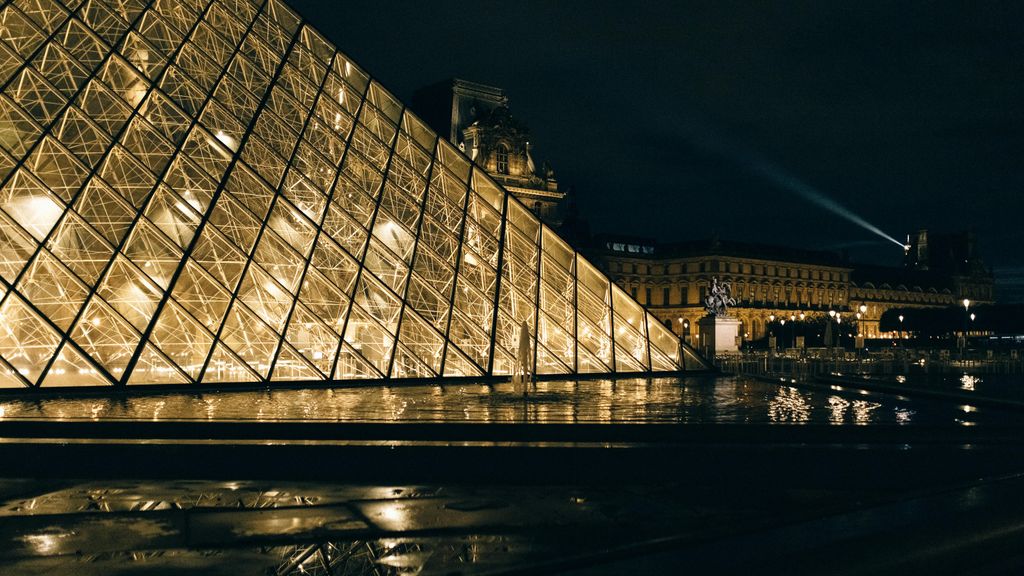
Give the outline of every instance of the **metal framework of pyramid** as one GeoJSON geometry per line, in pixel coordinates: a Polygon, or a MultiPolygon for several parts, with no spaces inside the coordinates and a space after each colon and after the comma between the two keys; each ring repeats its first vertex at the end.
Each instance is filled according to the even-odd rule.
{"type": "Polygon", "coordinates": [[[674,371],[683,367],[677,338],[482,172],[281,2],[239,0],[15,0],[0,7],[0,387],[52,387],[510,375],[523,322],[530,328],[536,374],[674,371]]]}

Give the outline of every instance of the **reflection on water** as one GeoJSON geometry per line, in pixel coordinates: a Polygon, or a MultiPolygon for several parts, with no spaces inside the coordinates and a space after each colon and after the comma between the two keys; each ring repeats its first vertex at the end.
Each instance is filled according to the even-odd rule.
{"type": "Polygon", "coordinates": [[[976,384],[981,383],[982,379],[978,377],[967,374],[963,374],[960,379],[961,386],[960,384],[961,389],[965,390],[974,391],[976,384]]]}
{"type": "Polygon", "coordinates": [[[773,399],[769,402],[768,415],[772,422],[809,422],[811,412],[810,405],[804,395],[794,387],[781,387],[773,399]]]}
{"type": "Polygon", "coordinates": [[[857,424],[865,424],[869,423],[873,420],[871,416],[873,411],[874,411],[881,407],[880,403],[857,399],[852,402],[852,409],[853,421],[857,424]]]}
{"type": "Polygon", "coordinates": [[[803,389],[739,377],[700,376],[683,378],[637,378],[587,381],[561,380],[536,383],[525,397],[509,384],[454,383],[450,385],[365,387],[243,391],[188,394],[180,392],[111,397],[9,399],[0,401],[0,419],[117,420],[190,420],[364,422],[605,423],[821,423],[844,424],[890,423],[950,423],[963,416],[955,405],[834,388],[827,392],[803,389]]]}
{"type": "Polygon", "coordinates": [[[831,395],[828,400],[830,411],[829,419],[830,423],[837,424],[843,423],[846,409],[850,406],[850,402],[838,396],[831,395]]]}
{"type": "Polygon", "coordinates": [[[904,408],[898,408],[895,410],[896,422],[900,424],[905,424],[910,423],[915,411],[904,408]]]}

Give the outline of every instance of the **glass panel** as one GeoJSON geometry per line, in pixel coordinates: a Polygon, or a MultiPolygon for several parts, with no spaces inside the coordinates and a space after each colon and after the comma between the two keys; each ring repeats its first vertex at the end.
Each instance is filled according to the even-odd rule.
{"type": "MultiPolygon", "coordinates": [[[[313,313],[307,310],[302,305],[297,305],[294,311],[285,336],[287,340],[303,357],[324,374],[329,374],[334,361],[340,337],[321,323],[313,313]]],[[[279,357],[278,366],[282,361],[279,357]]]]}
{"type": "Polygon", "coordinates": [[[174,288],[173,297],[179,303],[212,332],[216,332],[222,321],[230,300],[230,294],[207,273],[191,261],[188,261],[174,288]]]}
{"type": "Polygon", "coordinates": [[[319,319],[332,328],[335,332],[339,332],[343,329],[345,317],[348,307],[348,298],[343,294],[322,275],[312,268],[307,271],[299,297],[300,302],[309,308],[319,319]]]}
{"type": "Polygon", "coordinates": [[[152,222],[170,239],[181,248],[184,249],[189,245],[202,217],[195,212],[191,206],[161,183],[157,188],[146,212],[148,219],[152,222]]]}
{"type": "Polygon", "coordinates": [[[241,382],[256,382],[262,379],[240,360],[222,343],[218,343],[210,360],[202,379],[202,383],[241,382]]]}
{"type": "Polygon", "coordinates": [[[7,183],[0,192],[0,206],[13,220],[17,222],[39,241],[43,240],[57,222],[64,210],[60,202],[35,178],[30,175],[24,170],[19,170],[7,183]]]}
{"type": "Polygon", "coordinates": [[[647,317],[648,331],[652,356],[652,370],[677,370],[679,357],[679,339],[652,315],[648,312],[647,317]]]}
{"type": "Polygon", "coordinates": [[[383,223],[396,222],[400,223],[410,230],[415,230],[419,219],[420,211],[419,205],[405,195],[403,191],[396,187],[389,181],[385,185],[380,204],[382,213],[378,216],[378,220],[383,220],[383,223]]]}
{"type": "Polygon", "coordinates": [[[128,386],[137,385],[170,384],[184,384],[190,381],[150,343],[147,343],[142,352],[127,382],[128,386]]]}
{"type": "Polygon", "coordinates": [[[365,359],[356,350],[356,349],[345,340],[342,345],[334,373],[334,378],[339,380],[348,379],[376,379],[381,378],[381,374],[365,359]]]}
{"type": "Polygon", "coordinates": [[[228,194],[224,194],[219,199],[210,217],[209,221],[228,237],[233,240],[236,246],[246,253],[251,251],[260,233],[261,223],[255,218],[228,194]]]}
{"type": "Polygon", "coordinates": [[[235,199],[246,206],[258,219],[264,218],[269,210],[274,193],[256,174],[241,164],[236,164],[225,186],[225,190],[235,199]]]}
{"type": "Polygon", "coordinates": [[[397,349],[391,376],[393,378],[424,378],[433,376],[436,374],[418,359],[412,352],[399,345],[397,349]]]}
{"type": "Polygon", "coordinates": [[[262,378],[266,378],[280,339],[270,328],[255,315],[236,300],[229,313],[221,334],[221,339],[236,352],[240,358],[244,361],[262,378]]]}
{"type": "Polygon", "coordinates": [[[140,219],[133,230],[123,252],[151,278],[161,287],[166,289],[182,258],[181,251],[162,235],[154,226],[144,219],[140,219]]]}
{"type": "Polygon", "coordinates": [[[111,245],[118,245],[129,229],[135,216],[135,210],[108,186],[98,179],[93,179],[87,186],[75,205],[76,210],[98,231],[104,236],[111,245]]]}
{"type": "Polygon", "coordinates": [[[85,112],[87,117],[108,134],[115,134],[120,130],[131,114],[131,109],[122,98],[116,95],[100,81],[92,79],[76,100],[76,104],[85,112]]]}
{"type": "Polygon", "coordinates": [[[490,346],[490,338],[475,324],[473,319],[469,318],[457,310],[453,312],[447,340],[460,348],[478,367],[486,369],[488,365],[490,346]]]}
{"type": "Polygon", "coordinates": [[[378,324],[371,315],[364,311],[358,306],[353,306],[346,327],[344,339],[346,343],[377,371],[381,373],[387,373],[393,344],[393,336],[378,324]]]}
{"type": "Polygon", "coordinates": [[[7,88],[7,93],[31,116],[39,123],[45,125],[49,124],[56,116],[65,103],[65,97],[40,75],[30,68],[25,68],[21,73],[7,88]]]}
{"type": "Polygon", "coordinates": [[[138,344],[140,336],[132,327],[107,305],[97,298],[93,298],[87,306],[84,314],[70,335],[78,345],[113,376],[119,379],[138,344]]]}
{"type": "Polygon", "coordinates": [[[409,308],[406,308],[401,326],[400,341],[414,355],[434,372],[439,372],[444,344],[444,338],[425,321],[409,308]]]}
{"type": "Polygon", "coordinates": [[[307,179],[294,169],[289,171],[284,180],[282,191],[289,200],[310,220],[319,222],[322,217],[326,204],[326,197],[307,179]]]}
{"type": "Polygon", "coordinates": [[[542,345],[538,345],[537,349],[536,370],[538,374],[568,374],[572,370],[567,366],[554,354],[549,351],[542,345]]]}
{"type": "Polygon", "coordinates": [[[444,377],[450,377],[473,376],[479,376],[483,375],[483,370],[477,366],[453,346],[448,346],[444,366],[444,377]]]}
{"type": "Polygon", "coordinates": [[[393,291],[398,294],[403,294],[406,279],[408,275],[408,269],[402,261],[375,239],[372,239],[364,261],[365,268],[373,273],[375,277],[383,281],[393,291]]]}
{"type": "Polygon", "coordinates": [[[0,308],[0,355],[25,378],[34,383],[38,379],[43,368],[52,357],[60,341],[60,337],[56,331],[45,323],[27,304],[11,292],[0,308]]]}
{"type": "Polygon", "coordinates": [[[37,139],[41,131],[37,124],[18,106],[5,97],[0,97],[0,127],[4,127],[0,135],[0,145],[15,157],[21,158],[29,148],[37,139]]]}
{"type": "Polygon", "coordinates": [[[616,371],[638,371],[647,369],[648,359],[646,338],[642,332],[645,328],[643,309],[634,301],[629,298],[618,286],[612,284],[613,295],[615,347],[616,371]]]}
{"type": "Polygon", "coordinates": [[[142,207],[156,181],[155,176],[127,151],[116,145],[110,152],[99,172],[100,176],[120,194],[128,200],[137,208],[142,207]]]}
{"type": "Polygon", "coordinates": [[[505,193],[478,167],[474,170],[473,183],[473,190],[488,204],[495,210],[501,211],[505,193]]]}
{"type": "Polygon", "coordinates": [[[63,221],[57,228],[47,245],[50,251],[69,267],[83,280],[86,285],[93,285],[108,262],[113,253],[113,249],[87,224],[69,211],[65,216],[63,221]]]}
{"type": "Polygon", "coordinates": [[[72,347],[70,343],[65,342],[47,373],[40,386],[49,388],[56,387],[109,386],[113,384],[108,378],[79,352],[72,347]]]}
{"type": "MultiPolygon", "coordinates": [[[[358,258],[362,257],[363,250],[367,244],[368,232],[337,204],[332,202],[322,225],[323,234],[320,241],[324,243],[324,238],[329,237],[342,246],[350,254],[358,258]]],[[[372,210],[372,203],[368,208],[372,210]]]]}
{"type": "MultiPolygon", "coordinates": [[[[569,324],[564,324],[542,312],[540,316],[538,328],[538,338],[541,346],[545,348],[564,366],[570,368],[574,367],[574,358],[575,342],[571,332],[573,328],[571,318],[569,324]]],[[[543,373],[542,366],[538,363],[538,373],[543,373]]]]}
{"type": "Polygon", "coordinates": [[[284,240],[302,256],[307,256],[312,246],[316,232],[314,226],[300,211],[285,200],[277,202],[266,224],[272,229],[284,240]]]}
{"type": "Polygon", "coordinates": [[[213,336],[182,308],[173,302],[168,302],[162,310],[153,330],[151,339],[167,356],[176,365],[194,379],[198,379],[203,364],[213,344],[213,336]]]}
{"type": "Polygon", "coordinates": [[[425,282],[414,274],[411,281],[406,299],[407,306],[412,308],[418,312],[438,330],[444,333],[447,329],[447,320],[450,309],[450,303],[447,296],[440,295],[425,282]]]}
{"type": "Polygon", "coordinates": [[[286,289],[294,294],[298,289],[302,272],[305,267],[304,260],[297,255],[276,233],[265,229],[254,255],[254,260],[259,263],[286,289]]]}
{"type": "Polygon", "coordinates": [[[9,4],[0,11],[0,38],[6,42],[21,55],[26,58],[44,41],[45,36],[29,19],[12,5],[9,4]]]}
{"type": "Polygon", "coordinates": [[[372,317],[389,331],[393,333],[396,327],[401,306],[399,300],[378,281],[367,275],[363,275],[360,279],[354,298],[355,302],[372,317]]]}
{"type": "Polygon", "coordinates": [[[325,376],[314,368],[296,351],[287,343],[287,342],[283,343],[273,371],[272,379],[276,381],[292,381],[315,380],[322,380],[325,376]]]}
{"type": "Polygon", "coordinates": [[[0,276],[9,282],[13,282],[33,253],[37,245],[23,229],[15,224],[5,215],[0,212],[0,276]]]}
{"type": "Polygon", "coordinates": [[[122,256],[117,255],[106,277],[99,286],[98,294],[138,330],[143,331],[149,323],[164,292],[122,256]]]}
{"type": "Polygon", "coordinates": [[[77,192],[87,177],[88,170],[75,157],[53,138],[48,136],[40,143],[26,163],[36,177],[50,190],[66,202],[77,192]]]}
{"type": "Polygon", "coordinates": [[[288,313],[291,307],[292,298],[283,287],[275,281],[272,277],[257,266],[251,265],[248,270],[239,290],[238,297],[244,302],[272,328],[278,332],[282,331],[288,313]]]}
{"type": "Polygon", "coordinates": [[[222,235],[213,228],[208,226],[204,230],[192,253],[192,257],[198,262],[219,282],[229,290],[234,290],[241,275],[246,259],[244,255],[240,252],[222,235]]]}

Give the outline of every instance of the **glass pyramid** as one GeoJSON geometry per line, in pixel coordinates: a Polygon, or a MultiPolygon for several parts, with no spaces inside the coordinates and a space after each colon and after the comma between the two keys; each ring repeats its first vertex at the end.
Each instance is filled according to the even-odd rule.
{"type": "Polygon", "coordinates": [[[510,375],[523,322],[531,329],[532,361],[538,374],[668,371],[682,367],[677,338],[459,152],[436,134],[279,0],[16,0],[0,6],[0,387],[53,387],[510,375]]]}

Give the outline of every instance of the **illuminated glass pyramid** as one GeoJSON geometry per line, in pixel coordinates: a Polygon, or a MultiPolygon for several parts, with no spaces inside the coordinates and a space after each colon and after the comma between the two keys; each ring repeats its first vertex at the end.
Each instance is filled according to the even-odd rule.
{"type": "Polygon", "coordinates": [[[534,336],[532,358],[538,374],[663,371],[681,368],[677,338],[421,121],[282,3],[239,0],[17,0],[0,6],[0,387],[48,387],[475,376],[511,374],[523,322],[534,336]]]}

